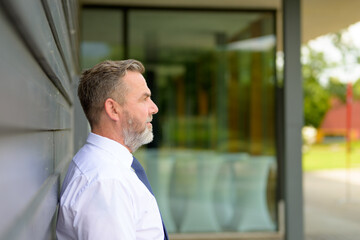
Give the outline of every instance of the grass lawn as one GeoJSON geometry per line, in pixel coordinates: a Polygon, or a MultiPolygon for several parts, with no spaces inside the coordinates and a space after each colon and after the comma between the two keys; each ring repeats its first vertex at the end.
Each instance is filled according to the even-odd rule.
{"type": "MultiPolygon", "coordinates": [[[[342,143],[316,144],[312,145],[309,149],[303,151],[303,171],[310,171],[328,169],[333,169],[346,168],[347,166],[346,143],[344,142],[342,143]]],[[[360,141],[356,141],[351,143],[350,163],[350,167],[355,168],[360,168],[360,141]]]]}

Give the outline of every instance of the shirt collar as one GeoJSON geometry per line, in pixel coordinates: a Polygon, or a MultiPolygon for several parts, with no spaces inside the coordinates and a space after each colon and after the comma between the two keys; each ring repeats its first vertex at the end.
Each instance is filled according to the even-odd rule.
{"type": "Polygon", "coordinates": [[[113,155],[116,159],[120,161],[120,163],[124,164],[128,167],[132,167],[131,166],[133,160],[133,156],[127,148],[121,144],[113,140],[96,134],[91,132],[88,136],[87,141],[87,143],[92,144],[108,152],[113,155]]]}

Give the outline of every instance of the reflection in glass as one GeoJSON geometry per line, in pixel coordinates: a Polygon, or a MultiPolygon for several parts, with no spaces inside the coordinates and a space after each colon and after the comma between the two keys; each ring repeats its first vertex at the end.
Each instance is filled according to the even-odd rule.
{"type": "Polygon", "coordinates": [[[139,153],[144,161],[169,232],[275,231],[277,227],[275,215],[275,188],[268,189],[275,178],[268,178],[276,169],[275,134],[275,85],[274,58],[275,50],[274,17],[272,13],[242,13],[163,11],[146,11],[134,10],[129,13],[129,49],[130,57],[142,60],[147,68],[146,78],[153,93],[153,97],[160,110],[154,123],[155,141],[139,153]]]}
{"type": "Polygon", "coordinates": [[[113,10],[105,9],[107,10],[93,9],[84,9],[82,12],[82,24],[81,60],[81,64],[83,69],[89,68],[102,61],[108,59],[118,60],[123,58],[123,48],[121,35],[123,26],[123,13],[118,10],[113,10]]]}
{"type": "Polygon", "coordinates": [[[276,185],[277,172],[275,126],[275,89],[276,85],[275,70],[275,17],[273,12],[247,12],[155,10],[130,9],[129,10],[93,9],[84,9],[83,16],[82,67],[87,68],[104,59],[134,58],[143,62],[146,68],[146,77],[154,102],[159,106],[159,112],[153,119],[154,141],[141,149],[135,154],[145,167],[168,231],[174,233],[276,231],[278,224],[276,214],[277,210],[276,185]],[[128,56],[124,54],[123,39],[127,39],[126,51],[128,56]],[[127,21],[122,20],[126,10],[127,21]],[[125,27],[127,35],[123,36],[125,27]]]}

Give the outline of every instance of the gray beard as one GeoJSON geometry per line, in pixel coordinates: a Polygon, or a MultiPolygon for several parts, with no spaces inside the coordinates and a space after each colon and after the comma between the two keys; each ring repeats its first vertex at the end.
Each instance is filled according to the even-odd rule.
{"type": "Polygon", "coordinates": [[[153,139],[153,134],[152,129],[150,129],[146,126],[144,130],[145,131],[139,132],[136,131],[135,128],[137,124],[136,123],[134,124],[133,120],[129,119],[127,123],[128,123],[127,127],[123,128],[124,144],[131,149],[132,152],[134,152],[140,147],[145,144],[150,143],[153,139]]]}

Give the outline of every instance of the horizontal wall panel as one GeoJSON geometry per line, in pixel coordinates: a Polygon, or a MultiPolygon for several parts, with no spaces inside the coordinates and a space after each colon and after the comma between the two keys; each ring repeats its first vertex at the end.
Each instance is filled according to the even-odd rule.
{"type": "Polygon", "coordinates": [[[74,106],[73,104],[74,110],[74,142],[73,151],[76,152],[81,148],[86,141],[88,135],[90,131],[90,126],[83,111],[81,104],[78,98],[74,100],[74,106]]]}
{"type": "Polygon", "coordinates": [[[54,132],[54,148],[55,156],[54,154],[55,163],[54,165],[55,169],[60,165],[61,165],[64,160],[68,159],[72,159],[73,155],[73,142],[72,137],[73,133],[70,131],[58,131],[54,132]]]}
{"type": "Polygon", "coordinates": [[[72,81],[72,79],[75,75],[74,62],[73,60],[69,33],[66,19],[65,18],[62,2],[57,0],[43,0],[43,2],[45,9],[48,13],[48,18],[56,40],[58,42],[58,46],[60,51],[64,57],[65,63],[67,68],[70,75],[69,81],[72,81]]]}
{"type": "Polygon", "coordinates": [[[66,174],[66,171],[69,163],[73,157],[73,132],[69,131],[57,131],[55,132],[54,133],[54,153],[55,151],[54,160],[54,168],[55,173],[60,174],[60,182],[62,183],[63,180],[66,174]]]}
{"type": "Polygon", "coordinates": [[[78,34],[77,30],[79,25],[78,19],[79,9],[79,4],[77,0],[63,0],[63,4],[64,10],[68,25],[68,28],[70,33],[70,37],[72,49],[72,51],[75,61],[76,65],[75,65],[78,69],[78,71],[80,71],[79,60],[79,43],[78,34]]]}
{"type": "Polygon", "coordinates": [[[74,84],[78,80],[79,66],[78,60],[77,23],[77,12],[70,8],[77,0],[3,0],[0,4],[0,98],[0,191],[2,192],[0,210],[0,239],[12,240],[27,239],[55,239],[56,213],[59,197],[60,185],[73,154],[74,122],[74,108],[73,104],[74,84]]]}
{"type": "Polygon", "coordinates": [[[53,132],[40,132],[38,133],[17,134],[2,136],[0,139],[0,189],[1,195],[0,214],[0,228],[0,237],[8,227],[12,226],[12,222],[25,210],[30,201],[34,198],[46,179],[53,174],[54,165],[53,158],[54,153],[53,142],[53,132]]]}
{"type": "Polygon", "coordinates": [[[0,30],[1,34],[0,43],[0,56],[7,56],[0,58],[0,95],[2,99],[0,102],[0,110],[1,114],[0,123],[0,129],[6,128],[10,129],[14,128],[23,129],[62,129],[71,127],[72,117],[72,108],[59,91],[57,87],[50,81],[14,30],[3,14],[0,14],[0,30]]]}
{"type": "Polygon", "coordinates": [[[69,77],[67,73],[62,59],[57,47],[45,13],[43,6],[39,0],[4,0],[3,3],[9,16],[15,24],[15,26],[21,34],[23,39],[27,44],[35,56],[46,73],[58,88],[60,92],[64,95],[67,100],[71,103],[73,98],[69,81],[69,77]]]}
{"type": "Polygon", "coordinates": [[[59,179],[58,175],[52,175],[46,180],[34,199],[29,203],[27,207],[22,213],[21,217],[17,218],[13,223],[13,224],[3,236],[3,239],[12,240],[20,240],[37,239],[41,240],[50,239],[51,235],[53,235],[54,229],[52,222],[56,214],[57,204],[57,195],[59,183],[59,179]]]}

